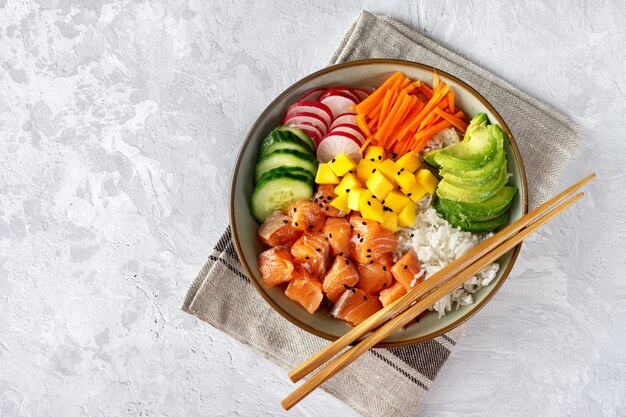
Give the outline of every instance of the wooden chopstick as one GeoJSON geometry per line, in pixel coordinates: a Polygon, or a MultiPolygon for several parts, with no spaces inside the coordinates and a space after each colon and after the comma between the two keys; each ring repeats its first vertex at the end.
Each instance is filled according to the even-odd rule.
{"type": "Polygon", "coordinates": [[[406,309],[416,300],[425,294],[428,288],[435,284],[442,284],[449,276],[457,274],[486,253],[496,247],[505,240],[540,217],[545,213],[597,176],[592,173],[539,206],[534,210],[483,242],[470,250],[461,257],[440,270],[427,280],[420,283],[402,298],[374,314],[357,326],[353,328],[344,335],[295,368],[288,374],[293,382],[297,382],[364,335],[381,325],[406,309]]]}
{"type": "Polygon", "coordinates": [[[518,244],[529,235],[562,212],[584,196],[584,193],[579,193],[563,203],[553,210],[535,221],[510,239],[504,242],[471,265],[441,285],[432,290],[415,304],[401,314],[393,318],[378,329],[371,335],[327,365],[287,396],[281,403],[284,409],[288,410],[328,379],[346,367],[362,354],[407,324],[436,301],[440,299],[463,283],[470,277],[497,259],[518,244]]]}

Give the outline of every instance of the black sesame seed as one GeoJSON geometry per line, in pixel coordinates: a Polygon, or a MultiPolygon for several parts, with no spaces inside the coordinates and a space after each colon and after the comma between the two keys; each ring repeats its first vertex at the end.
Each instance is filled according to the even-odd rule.
{"type": "Polygon", "coordinates": [[[408,267],[408,265],[404,265],[403,269],[406,270],[408,267]]]}
{"type": "Polygon", "coordinates": [[[340,251],[339,256],[343,256],[343,252],[341,252],[340,251]]]}
{"type": "Polygon", "coordinates": [[[328,237],[331,238],[332,238],[332,233],[329,233],[328,237]]]}
{"type": "Polygon", "coordinates": [[[368,248],[367,251],[369,254],[371,251],[371,249],[368,248]]]}
{"type": "Polygon", "coordinates": [[[370,161],[375,162],[375,158],[370,158],[370,161]]]}
{"type": "Polygon", "coordinates": [[[343,284],[344,288],[347,290],[351,289],[351,287],[346,284],[343,284]]]}
{"type": "Polygon", "coordinates": [[[384,204],[385,202],[384,198],[381,202],[381,204],[384,204]]]}
{"type": "Polygon", "coordinates": [[[355,288],[351,288],[352,293],[355,293],[356,292],[355,288]]]}
{"type": "Polygon", "coordinates": [[[387,267],[385,266],[383,266],[383,271],[386,271],[387,267]]]}
{"type": "Polygon", "coordinates": [[[367,300],[367,296],[364,295],[363,297],[366,302],[367,300]]]}
{"type": "Polygon", "coordinates": [[[347,187],[345,191],[346,193],[350,192],[350,189],[348,188],[347,187]]]}
{"type": "Polygon", "coordinates": [[[334,163],[335,162],[335,158],[334,157],[331,161],[331,163],[334,163]]]}
{"type": "Polygon", "coordinates": [[[366,258],[371,258],[371,255],[367,254],[369,255],[366,255],[366,258]]]}
{"type": "Polygon", "coordinates": [[[399,177],[401,175],[401,171],[398,171],[397,174],[399,177]]]}
{"type": "Polygon", "coordinates": [[[317,253],[318,252],[321,252],[321,249],[320,248],[316,248],[317,253]]]}
{"type": "Polygon", "coordinates": [[[317,205],[321,208],[322,208],[325,206],[321,203],[320,203],[317,205]]]}
{"type": "Polygon", "coordinates": [[[329,211],[329,207],[327,205],[325,208],[325,211],[329,211]]]}
{"type": "Polygon", "coordinates": [[[411,197],[412,193],[407,193],[407,196],[410,197],[411,197]]]}
{"type": "Polygon", "coordinates": [[[308,260],[311,258],[308,256],[306,256],[305,259],[308,260]]]}
{"type": "Polygon", "coordinates": [[[313,225],[309,225],[308,228],[311,229],[315,226],[313,225]]]}
{"type": "Polygon", "coordinates": [[[360,239],[360,233],[357,234],[357,239],[360,239]]]}
{"type": "Polygon", "coordinates": [[[298,222],[295,222],[295,226],[297,227],[298,226],[298,222]]]}
{"type": "Polygon", "coordinates": [[[400,170],[400,172],[402,172],[406,169],[402,167],[400,170]]]}
{"type": "Polygon", "coordinates": [[[367,201],[368,206],[371,206],[371,202],[369,201],[367,201]]]}
{"type": "Polygon", "coordinates": [[[382,160],[382,156],[379,155],[378,158],[378,160],[382,160]]]}
{"type": "Polygon", "coordinates": [[[366,225],[368,224],[364,221],[363,220],[362,225],[366,225]]]}
{"type": "Polygon", "coordinates": [[[387,286],[387,285],[386,281],[384,284],[383,282],[383,288],[387,286]]]}
{"type": "Polygon", "coordinates": [[[283,220],[283,224],[284,223],[286,224],[290,222],[287,220],[283,220]]]}
{"type": "Polygon", "coordinates": [[[413,232],[412,234],[411,232],[410,237],[413,238],[414,236],[413,232]]]}
{"type": "Polygon", "coordinates": [[[362,238],[358,241],[361,243],[363,243],[364,239],[362,238]]]}
{"type": "Polygon", "coordinates": [[[295,207],[293,210],[294,214],[297,210],[295,207]]]}
{"type": "Polygon", "coordinates": [[[372,173],[375,173],[376,172],[376,168],[375,167],[372,171],[372,173]]]}
{"type": "Polygon", "coordinates": [[[370,264],[373,264],[374,262],[374,260],[370,260],[370,264]]]}
{"type": "Polygon", "coordinates": [[[350,226],[351,230],[355,229],[354,228],[354,227],[351,223],[350,226]]]}
{"type": "Polygon", "coordinates": [[[397,156],[397,154],[393,152],[392,151],[392,155],[391,153],[393,159],[395,159],[397,156]]]}
{"type": "Polygon", "coordinates": [[[350,263],[348,259],[346,259],[345,263],[346,261],[346,265],[349,265],[350,263]]]}

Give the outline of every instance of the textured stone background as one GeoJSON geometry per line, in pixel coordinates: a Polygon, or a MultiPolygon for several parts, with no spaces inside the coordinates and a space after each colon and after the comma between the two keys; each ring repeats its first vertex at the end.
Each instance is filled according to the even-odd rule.
{"type": "MultiPolygon", "coordinates": [[[[0,416],[284,416],[277,402],[291,388],[284,373],[232,339],[179,311],[185,290],[226,224],[229,170],[245,131],[262,108],[288,84],[323,66],[345,30],[362,9],[388,13],[416,26],[580,122],[584,142],[560,184],[570,183],[593,169],[601,175],[586,199],[527,244],[510,279],[491,303],[470,321],[468,335],[461,341],[417,416],[545,416],[626,416],[626,226],[625,129],[626,7],[622,1],[537,1],[403,2],[289,0],[273,2],[168,0],[148,2],[3,1],[0,19],[0,416]]],[[[317,392],[288,416],[353,416],[354,412],[323,392],[317,392]]]]}

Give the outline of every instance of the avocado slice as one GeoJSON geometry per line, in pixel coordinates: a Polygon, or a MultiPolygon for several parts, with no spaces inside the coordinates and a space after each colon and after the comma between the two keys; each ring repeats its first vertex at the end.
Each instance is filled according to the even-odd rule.
{"type": "Polygon", "coordinates": [[[469,186],[465,185],[461,186],[454,184],[445,177],[439,182],[437,189],[437,195],[441,198],[462,202],[471,203],[481,203],[497,194],[508,182],[508,175],[506,165],[503,165],[498,173],[483,186],[469,186]]]}
{"type": "Polygon", "coordinates": [[[455,216],[463,220],[478,221],[486,221],[495,218],[508,211],[514,197],[517,191],[517,187],[508,186],[504,186],[499,192],[489,199],[480,203],[466,203],[445,199],[438,198],[438,202],[442,210],[455,216]]]}
{"type": "Polygon", "coordinates": [[[422,159],[428,164],[436,168],[442,168],[436,163],[435,158],[436,154],[442,150],[440,149],[436,149],[428,152],[422,156],[422,159]]]}
{"type": "Polygon", "coordinates": [[[459,227],[464,230],[475,233],[484,233],[489,232],[503,225],[508,221],[509,215],[508,210],[496,217],[485,221],[474,221],[467,219],[463,219],[454,214],[449,212],[444,208],[443,208],[439,199],[438,199],[435,205],[436,210],[443,215],[444,218],[454,227],[459,227]]]}

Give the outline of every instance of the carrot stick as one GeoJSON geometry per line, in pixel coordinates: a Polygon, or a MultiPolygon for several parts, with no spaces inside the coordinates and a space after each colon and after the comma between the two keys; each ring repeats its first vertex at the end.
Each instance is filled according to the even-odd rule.
{"type": "Polygon", "coordinates": [[[371,94],[357,105],[354,109],[359,113],[368,113],[374,105],[384,97],[384,95],[391,85],[392,85],[398,80],[402,78],[406,78],[402,72],[398,71],[393,74],[379,87],[371,94]]]}
{"type": "Polygon", "coordinates": [[[391,123],[389,135],[390,140],[389,145],[393,144],[397,140],[397,136],[393,134],[397,126],[399,126],[406,116],[410,111],[412,107],[415,103],[417,99],[413,96],[407,94],[404,98],[398,112],[394,117],[391,123]]]}
{"type": "Polygon", "coordinates": [[[421,81],[419,80],[417,80],[413,82],[408,86],[404,88],[405,92],[406,90],[408,94],[412,94],[416,92],[421,83],[421,81]]]}
{"type": "Polygon", "coordinates": [[[384,145],[386,141],[391,130],[392,124],[394,117],[397,113],[402,105],[407,94],[406,92],[402,91],[399,95],[395,102],[393,106],[387,115],[376,135],[375,134],[376,139],[384,145]]]}
{"type": "Polygon", "coordinates": [[[449,90],[449,86],[445,85],[445,83],[439,83],[444,86],[440,91],[435,92],[433,96],[415,119],[401,132],[401,137],[405,134],[410,131],[415,131],[422,121],[425,119],[435,106],[437,106],[441,100],[449,90]]]}
{"type": "Polygon", "coordinates": [[[445,120],[451,123],[454,127],[458,129],[462,132],[465,132],[467,128],[467,124],[458,118],[454,116],[449,114],[438,108],[435,108],[434,112],[440,117],[445,120]]]}
{"type": "Polygon", "coordinates": [[[451,113],[454,113],[455,111],[455,104],[454,93],[451,91],[450,91],[447,96],[448,100],[448,108],[451,113]]]}
{"type": "Polygon", "coordinates": [[[424,83],[422,83],[419,87],[423,95],[429,99],[432,98],[433,95],[433,91],[429,86],[424,83]]]}
{"type": "Polygon", "coordinates": [[[389,110],[390,101],[393,94],[392,90],[387,90],[384,97],[382,104],[382,107],[380,111],[380,115],[378,119],[377,128],[377,130],[380,130],[382,124],[386,117],[389,110]]]}
{"type": "Polygon", "coordinates": [[[419,142],[421,140],[425,138],[429,138],[440,131],[453,125],[449,122],[445,120],[441,122],[434,125],[415,134],[414,138],[419,142]]]}
{"type": "Polygon", "coordinates": [[[366,138],[371,138],[372,134],[365,120],[365,115],[363,114],[359,114],[355,116],[355,120],[360,130],[362,131],[366,138]]]}
{"type": "Polygon", "coordinates": [[[442,99],[433,109],[426,117],[422,122],[418,128],[417,131],[419,131],[423,129],[427,126],[432,124],[433,120],[437,118],[437,114],[434,113],[434,110],[439,108],[444,109],[447,105],[447,100],[442,99]]]}
{"type": "Polygon", "coordinates": [[[373,137],[370,136],[363,144],[360,148],[359,151],[361,153],[365,152],[364,151],[371,142],[373,138],[373,137]]]}

